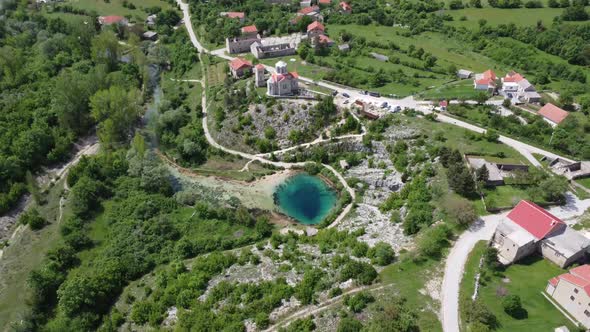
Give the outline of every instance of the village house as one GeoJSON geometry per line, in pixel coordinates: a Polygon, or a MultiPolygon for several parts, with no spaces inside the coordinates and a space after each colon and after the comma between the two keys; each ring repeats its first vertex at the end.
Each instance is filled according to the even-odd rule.
{"type": "Polygon", "coordinates": [[[315,21],[307,26],[307,36],[309,40],[313,41],[314,38],[324,34],[325,32],[325,28],[323,24],[317,21],[315,21]]]}
{"type": "Polygon", "coordinates": [[[473,76],[473,72],[468,70],[463,69],[459,69],[457,72],[457,77],[461,79],[467,79],[473,76]]]}
{"type": "Polygon", "coordinates": [[[560,124],[569,114],[568,112],[562,109],[551,103],[546,103],[537,113],[542,116],[546,122],[550,124],[554,127],[560,124]]]}
{"type": "Polygon", "coordinates": [[[331,5],[331,0],[319,0],[318,3],[320,7],[326,7],[331,5]]]}
{"type": "Polygon", "coordinates": [[[246,17],[244,12],[222,12],[221,11],[220,16],[225,17],[232,19],[237,19],[242,25],[244,22],[246,17]]]}
{"type": "Polygon", "coordinates": [[[227,53],[232,54],[242,53],[247,52],[251,50],[251,45],[256,42],[260,42],[260,36],[255,25],[249,25],[241,28],[241,36],[237,37],[230,38],[226,38],[226,49],[227,53]]]}
{"type": "Polygon", "coordinates": [[[442,111],[446,111],[448,106],[448,102],[447,100],[443,100],[439,102],[439,109],[442,111]]]}
{"type": "Polygon", "coordinates": [[[122,16],[110,15],[112,16],[99,16],[98,19],[99,24],[103,26],[109,26],[115,24],[125,26],[127,26],[129,22],[128,22],[127,18],[126,18],[122,16]]]}
{"type": "Polygon", "coordinates": [[[238,57],[238,58],[233,59],[229,64],[230,71],[233,78],[238,79],[248,75],[252,72],[252,63],[244,59],[238,57]]]}
{"type": "Polygon", "coordinates": [[[307,16],[311,18],[315,21],[323,21],[323,18],[320,13],[320,7],[316,5],[308,7],[305,7],[301,9],[297,12],[297,16],[300,17],[307,16]]]}
{"type": "Polygon", "coordinates": [[[263,64],[257,64],[254,69],[255,75],[255,85],[258,87],[263,87],[266,85],[265,74],[265,68],[263,64]]]}
{"type": "Polygon", "coordinates": [[[153,31],[147,31],[142,34],[142,39],[151,41],[155,41],[158,39],[158,35],[157,32],[153,31]]]}
{"type": "Polygon", "coordinates": [[[573,268],[568,272],[555,277],[549,280],[547,285],[545,291],[554,300],[571,316],[585,327],[590,329],[590,265],[586,264],[573,268]]]}
{"type": "Polygon", "coordinates": [[[241,37],[226,38],[226,52],[230,54],[244,53],[250,51],[252,44],[260,41],[260,36],[239,36],[241,37]]]}
{"type": "Polygon", "coordinates": [[[474,84],[474,89],[479,90],[488,91],[486,92],[492,93],[496,91],[496,84],[497,76],[492,70],[488,70],[483,73],[475,75],[474,84]]]}
{"type": "Polygon", "coordinates": [[[300,7],[303,8],[307,7],[311,7],[311,0],[305,0],[300,2],[300,7]]]}
{"type": "Polygon", "coordinates": [[[342,1],[339,4],[339,12],[343,14],[351,14],[352,10],[352,9],[351,5],[346,2],[342,1]]]}
{"type": "Polygon", "coordinates": [[[251,44],[250,49],[251,53],[258,59],[270,58],[277,57],[292,55],[296,53],[296,49],[294,44],[285,43],[270,45],[263,45],[261,41],[257,41],[251,44]]]}
{"type": "MultiPolygon", "coordinates": [[[[571,162],[560,158],[556,158],[549,161],[549,166],[553,171],[555,173],[565,176],[569,180],[573,180],[588,177],[590,177],[590,161],[585,161],[571,162]]],[[[543,158],[542,160],[547,160],[547,158],[543,158]]]]}
{"type": "Polygon", "coordinates": [[[147,17],[145,21],[145,25],[149,28],[151,28],[155,27],[157,20],[157,15],[155,14],[154,14],[147,16],[147,17]]]}
{"type": "Polygon", "coordinates": [[[248,25],[250,26],[245,26],[241,28],[241,35],[244,36],[251,36],[251,37],[259,35],[258,34],[258,30],[256,26],[254,25],[248,25]]]}
{"type": "Polygon", "coordinates": [[[503,264],[511,264],[538,251],[543,257],[563,268],[568,266],[585,258],[587,250],[590,245],[590,240],[578,232],[569,227],[561,220],[539,206],[527,200],[522,200],[498,225],[492,239],[492,245],[498,249],[498,259],[503,264]]]}
{"type": "Polygon", "coordinates": [[[514,71],[510,71],[501,79],[502,83],[502,91],[506,94],[511,98],[515,98],[519,101],[529,103],[535,103],[540,101],[541,97],[536,91],[535,87],[522,75],[514,71]]]}
{"type": "Polygon", "coordinates": [[[541,97],[536,91],[535,87],[526,79],[523,79],[518,82],[518,88],[517,95],[520,100],[527,103],[536,103],[541,101],[541,97]]]}
{"type": "Polygon", "coordinates": [[[282,61],[278,61],[275,66],[275,71],[267,81],[267,94],[271,96],[291,96],[299,94],[298,77],[297,72],[287,72],[287,64],[282,61]]]}
{"type": "Polygon", "coordinates": [[[485,185],[492,186],[500,186],[505,184],[504,179],[509,177],[513,177],[517,171],[524,172],[528,172],[528,166],[523,164],[516,164],[502,163],[490,162],[481,157],[477,156],[467,155],[466,158],[467,162],[474,172],[482,167],[486,167],[488,174],[488,178],[485,185]]]}

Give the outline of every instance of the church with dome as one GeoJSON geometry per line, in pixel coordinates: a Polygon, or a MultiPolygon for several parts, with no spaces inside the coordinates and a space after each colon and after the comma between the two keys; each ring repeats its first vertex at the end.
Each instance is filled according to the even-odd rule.
{"type": "Polygon", "coordinates": [[[282,61],[278,61],[275,66],[275,73],[272,73],[270,77],[267,82],[267,94],[270,96],[291,96],[299,94],[298,77],[297,72],[287,72],[287,64],[282,61]]]}

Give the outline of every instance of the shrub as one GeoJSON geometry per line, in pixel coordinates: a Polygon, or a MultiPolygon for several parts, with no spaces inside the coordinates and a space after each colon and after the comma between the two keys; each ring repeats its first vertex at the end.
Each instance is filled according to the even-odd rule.
{"type": "Polygon", "coordinates": [[[352,312],[357,313],[361,312],[365,308],[366,308],[368,304],[375,301],[374,297],[370,294],[366,292],[361,292],[357,294],[352,296],[345,296],[344,302],[349,308],[352,312]]]}
{"type": "Polygon", "coordinates": [[[505,312],[509,315],[517,319],[521,319],[526,317],[526,310],[522,307],[521,298],[517,295],[507,295],[502,301],[502,306],[505,312]]]}
{"type": "Polygon", "coordinates": [[[42,228],[46,225],[46,221],[40,214],[37,209],[33,208],[21,214],[19,221],[22,224],[29,225],[32,230],[38,230],[42,228]]]}
{"type": "Polygon", "coordinates": [[[395,258],[395,253],[389,244],[382,242],[378,242],[374,247],[370,248],[367,254],[368,257],[371,258],[371,262],[378,265],[383,266],[387,265],[393,262],[395,258]]]}

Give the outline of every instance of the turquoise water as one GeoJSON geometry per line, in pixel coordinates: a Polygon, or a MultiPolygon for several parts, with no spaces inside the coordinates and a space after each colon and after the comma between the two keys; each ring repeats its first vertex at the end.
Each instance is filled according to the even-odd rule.
{"type": "Polygon", "coordinates": [[[288,178],[285,182],[277,187],[274,194],[274,202],[279,208],[281,212],[295,219],[303,224],[318,224],[328,215],[337,202],[337,194],[327,184],[318,177],[310,175],[306,173],[298,173],[298,174],[288,178]]]}

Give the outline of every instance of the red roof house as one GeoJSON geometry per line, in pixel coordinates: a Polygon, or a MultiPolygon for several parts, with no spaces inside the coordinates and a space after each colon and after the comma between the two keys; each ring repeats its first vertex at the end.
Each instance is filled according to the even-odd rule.
{"type": "Polygon", "coordinates": [[[329,5],[331,4],[331,0],[320,0],[317,2],[321,5],[329,5]]]}
{"type": "Polygon", "coordinates": [[[498,257],[501,263],[506,264],[513,263],[536,252],[541,254],[545,258],[563,268],[584,259],[587,251],[590,246],[590,240],[580,233],[569,227],[564,222],[554,215],[530,201],[522,200],[498,225],[492,239],[492,244],[498,251],[498,257]]]}
{"type": "Polygon", "coordinates": [[[221,15],[232,19],[238,19],[242,22],[245,18],[245,13],[243,12],[223,12],[225,13],[221,13],[221,15]]]}
{"type": "Polygon", "coordinates": [[[563,221],[553,215],[541,207],[534,203],[526,200],[523,200],[506,216],[511,220],[520,226],[529,233],[539,240],[543,239],[557,229],[565,225],[563,221]]]}
{"type": "Polygon", "coordinates": [[[544,291],[552,297],[552,301],[556,302],[571,316],[578,322],[587,328],[590,326],[590,265],[585,264],[571,269],[569,273],[565,273],[550,279],[544,291]]]}
{"type": "Polygon", "coordinates": [[[439,102],[439,106],[441,109],[442,110],[446,110],[448,106],[448,104],[447,100],[443,100],[439,102]]]}
{"type": "Polygon", "coordinates": [[[123,24],[127,24],[127,22],[128,22],[126,18],[122,16],[110,15],[112,16],[101,16],[97,19],[101,25],[106,25],[119,24],[119,23],[123,24]]]}
{"type": "Polygon", "coordinates": [[[236,58],[231,61],[229,65],[231,73],[234,78],[240,78],[247,74],[251,69],[252,68],[252,64],[251,62],[241,58],[236,58]]]}
{"type": "Polygon", "coordinates": [[[310,7],[305,7],[299,10],[298,13],[299,16],[309,15],[313,15],[318,14],[320,10],[319,7],[320,6],[315,5],[310,7]]]}
{"type": "Polygon", "coordinates": [[[248,25],[250,26],[245,26],[241,28],[241,33],[244,34],[256,34],[258,31],[256,26],[254,25],[248,25]]]}
{"type": "Polygon", "coordinates": [[[505,77],[503,78],[503,82],[507,82],[516,83],[524,79],[524,76],[516,72],[512,71],[508,73],[507,73],[505,77]]]}
{"type": "Polygon", "coordinates": [[[550,103],[545,104],[537,113],[542,116],[552,124],[557,125],[561,123],[569,114],[568,112],[550,103]]]}
{"type": "Polygon", "coordinates": [[[325,30],[325,28],[323,24],[317,21],[315,21],[308,25],[307,30],[308,33],[314,31],[319,31],[324,32],[325,30]]]}
{"type": "Polygon", "coordinates": [[[497,78],[496,74],[490,69],[483,73],[483,78],[487,78],[489,79],[496,80],[497,78]]]}

